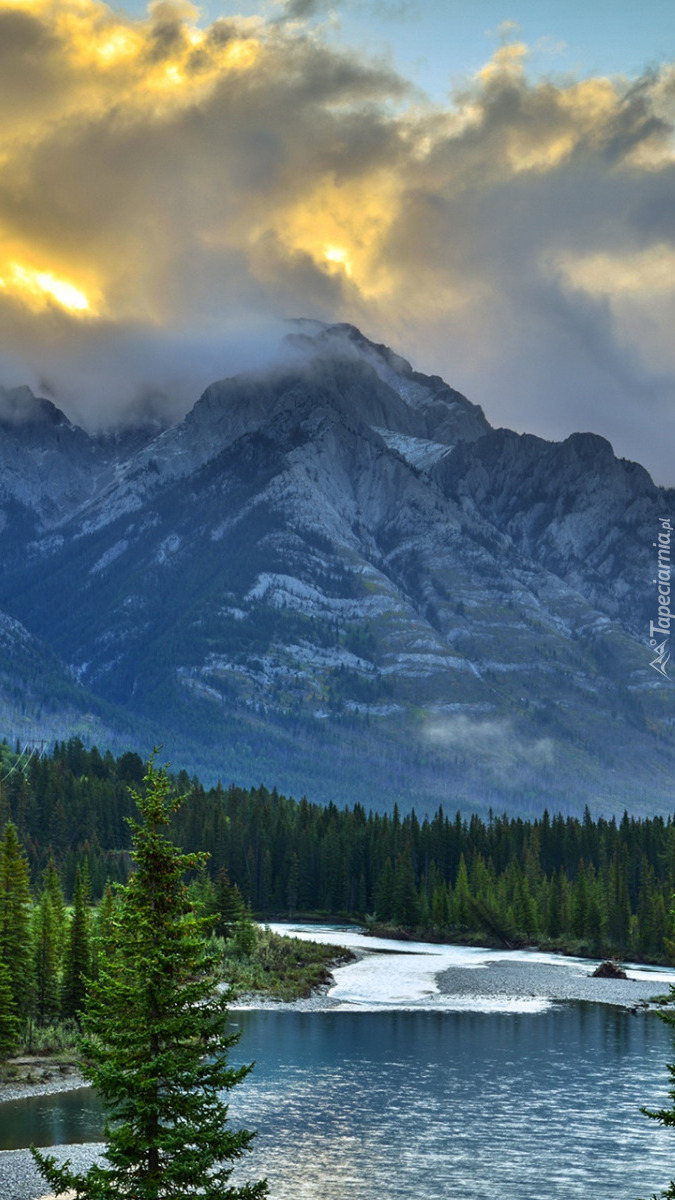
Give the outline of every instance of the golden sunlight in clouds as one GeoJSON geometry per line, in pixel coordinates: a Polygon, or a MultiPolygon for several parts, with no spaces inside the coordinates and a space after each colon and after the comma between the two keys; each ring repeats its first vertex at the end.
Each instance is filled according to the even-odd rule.
{"type": "Polygon", "coordinates": [[[366,181],[359,179],[339,184],[333,177],[322,180],[309,196],[303,197],[286,212],[277,215],[277,224],[283,241],[290,251],[307,253],[320,268],[340,271],[357,286],[361,295],[366,298],[386,295],[393,283],[393,262],[388,262],[383,251],[399,208],[398,183],[389,172],[369,175],[366,181]]]}
{"type": "Polygon", "coordinates": [[[93,53],[100,64],[104,67],[108,66],[112,67],[121,60],[129,60],[134,58],[142,48],[143,40],[141,35],[133,32],[127,28],[119,27],[109,32],[103,33],[99,41],[94,44],[93,53]]]}
{"type": "Polygon", "coordinates": [[[352,273],[352,265],[347,252],[344,248],[333,246],[326,246],[324,252],[324,259],[330,264],[334,264],[344,270],[347,276],[351,277],[352,273]]]}
{"type": "MultiPolygon", "coordinates": [[[[157,0],[149,5],[149,18],[140,21],[121,15],[98,0],[18,0],[0,0],[0,11],[20,11],[42,23],[52,45],[45,44],[45,67],[47,53],[60,60],[59,69],[68,71],[69,78],[60,98],[66,112],[76,110],[90,113],[115,109],[122,118],[139,117],[145,107],[161,116],[162,108],[169,110],[204,98],[225,72],[249,70],[256,62],[259,46],[253,32],[259,25],[258,19],[238,19],[238,36],[226,30],[212,37],[197,25],[199,10],[183,0],[157,0]]],[[[57,115],[56,111],[44,114],[49,121],[57,115]]]]}
{"type": "Polygon", "coordinates": [[[37,270],[17,263],[9,263],[7,275],[0,277],[0,287],[24,302],[31,309],[43,308],[51,302],[55,302],[65,310],[75,315],[94,315],[88,297],[71,282],[57,277],[50,272],[37,270]]]}
{"type": "Polygon", "coordinates": [[[571,134],[563,134],[557,137],[545,138],[538,144],[532,144],[532,140],[526,137],[514,137],[509,146],[509,152],[510,164],[515,172],[539,170],[545,171],[555,167],[572,153],[577,139],[571,134]]]}
{"type": "Polygon", "coordinates": [[[253,67],[258,57],[260,47],[258,42],[252,38],[236,40],[225,48],[223,55],[223,66],[232,69],[247,70],[253,67]]]}
{"type": "Polygon", "coordinates": [[[429,102],[387,62],[324,38],[320,25],[282,19],[304,6],[261,4],[259,16],[230,15],[208,22],[188,0],[156,0],[139,19],[99,0],[0,0],[0,316],[0,383],[48,378],[88,406],[103,405],[101,378],[107,370],[114,404],[162,378],[165,394],[175,394],[177,375],[185,375],[185,394],[208,383],[205,373],[229,370],[220,348],[229,330],[268,326],[294,316],[358,323],[366,333],[394,345],[479,399],[487,397],[498,420],[557,437],[576,397],[604,403],[609,420],[597,428],[617,440],[611,425],[622,404],[673,405],[675,350],[670,330],[675,319],[674,144],[675,71],[667,63],[639,78],[533,78],[523,42],[501,44],[484,68],[452,91],[446,105],[429,102]],[[644,388],[656,361],[662,378],[644,388]]]}
{"type": "Polygon", "coordinates": [[[517,42],[509,42],[499,47],[490,61],[478,72],[477,77],[482,83],[487,83],[506,74],[518,78],[522,78],[526,59],[528,54],[528,49],[525,44],[517,42]]]}

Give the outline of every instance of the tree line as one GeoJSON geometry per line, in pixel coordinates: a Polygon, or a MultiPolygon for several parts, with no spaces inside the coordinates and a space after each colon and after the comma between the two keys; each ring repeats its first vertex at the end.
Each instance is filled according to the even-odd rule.
{"type": "MultiPolygon", "coordinates": [[[[592,818],[588,808],[582,818],[547,813],[529,820],[493,814],[487,819],[438,810],[430,817],[369,812],[360,804],[339,808],[286,797],[267,787],[204,786],[181,771],[174,781],[185,802],[174,818],[172,833],[188,853],[206,847],[210,856],[201,885],[207,902],[223,870],[251,910],[261,917],[307,914],[367,919],[440,937],[480,938],[511,946],[539,940],[566,946],[582,954],[630,956],[664,962],[675,956],[675,930],[670,909],[675,888],[675,822],[673,818],[592,818]]],[[[139,787],[145,768],[139,756],[130,752],[116,758],[74,740],[57,743],[52,753],[13,771],[18,754],[5,744],[1,746],[0,831],[11,824],[25,861],[31,907],[37,911],[56,874],[65,899],[74,902],[78,884],[95,903],[101,900],[109,882],[127,882],[130,868],[130,790],[139,787]]],[[[0,913],[6,909],[13,884],[0,881],[0,913]]]]}

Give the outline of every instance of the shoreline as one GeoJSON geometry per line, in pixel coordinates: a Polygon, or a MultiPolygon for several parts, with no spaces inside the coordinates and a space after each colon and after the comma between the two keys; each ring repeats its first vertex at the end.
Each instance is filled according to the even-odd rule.
{"type": "MultiPolygon", "coordinates": [[[[511,1003],[514,1011],[527,1011],[528,1002],[541,1002],[545,1009],[565,1005],[604,1004],[622,1009],[627,1015],[658,1011],[653,998],[668,991],[669,984],[659,970],[646,971],[637,964],[634,973],[629,966],[627,979],[594,978],[589,960],[560,959],[553,965],[549,956],[530,952],[506,951],[481,962],[479,956],[469,965],[466,961],[440,969],[434,976],[439,1011],[443,1011],[448,997],[453,1002],[450,1011],[473,1010],[484,1013],[506,1011],[511,1003]]],[[[24,1056],[14,1063],[24,1072],[23,1077],[0,1080],[0,1113],[4,1104],[76,1089],[87,1085],[74,1061],[24,1056]]],[[[11,1200],[52,1200],[27,1148],[0,1151],[0,1194],[11,1200]]],[[[293,1001],[273,1001],[260,996],[244,995],[230,1005],[231,1016],[246,1010],[312,1012],[333,1012],[341,1003],[330,996],[332,984],[323,984],[310,998],[293,1001]]],[[[103,1143],[83,1142],[51,1147],[50,1152],[61,1162],[69,1158],[75,1171],[86,1171],[93,1160],[104,1151],[103,1143]]],[[[367,944],[356,951],[356,958],[362,960],[384,951],[368,951],[367,944]]],[[[415,1011],[416,1004],[404,1005],[406,1011],[415,1011]]]]}
{"type": "Polygon", "coordinates": [[[22,1055],[8,1061],[9,1073],[0,1077],[0,1104],[22,1099],[56,1094],[60,1092],[74,1090],[88,1085],[77,1063],[55,1056],[44,1055],[36,1056],[22,1055]]]}
{"type": "MultiPolygon", "coordinates": [[[[655,999],[668,992],[671,983],[663,978],[664,969],[654,964],[632,964],[627,966],[627,979],[596,978],[590,968],[593,961],[556,954],[563,969],[539,958],[537,949],[503,950],[498,959],[469,966],[461,965],[446,967],[435,975],[437,995],[457,1000],[459,1008],[469,1007],[473,1001],[480,1008],[487,1002],[504,1000],[521,1001],[538,1000],[547,1003],[603,1003],[623,1008],[635,1014],[662,1011],[655,999]]],[[[56,1055],[22,1055],[8,1061],[11,1074],[0,1078],[0,1105],[12,1101],[55,1094],[89,1086],[75,1060],[56,1055]]],[[[230,1013],[255,1010],[311,1012],[335,1010],[340,1004],[329,996],[336,981],[331,972],[331,980],[317,986],[309,997],[278,1001],[262,993],[243,993],[229,1004],[230,1013]]],[[[359,962],[373,954],[398,953],[369,947],[366,933],[364,949],[352,949],[353,961],[359,962]]],[[[416,939],[406,939],[410,954],[415,954],[416,939]]],[[[485,949],[495,953],[495,947],[472,947],[476,950],[485,949]]],[[[445,942],[436,945],[459,945],[445,942]]]]}

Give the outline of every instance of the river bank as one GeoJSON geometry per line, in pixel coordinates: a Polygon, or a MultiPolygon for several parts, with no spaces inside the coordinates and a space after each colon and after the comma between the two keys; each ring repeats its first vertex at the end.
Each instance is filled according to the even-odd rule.
{"type": "MultiPolygon", "coordinates": [[[[340,945],[346,952],[342,964],[323,974],[311,994],[282,999],[256,992],[243,993],[229,1005],[232,1012],[252,1009],[309,1012],[341,1009],[348,1005],[359,1009],[386,1003],[391,971],[387,964],[397,960],[397,986],[390,1000],[394,1007],[419,1006],[482,1011],[531,1011],[557,1003],[598,1003],[624,1007],[637,1014],[656,1009],[675,981],[675,971],[645,964],[626,964],[626,979],[595,978],[596,961],[533,950],[503,950],[382,938],[350,929],[288,924],[273,925],[271,930],[288,938],[340,945]]],[[[0,1079],[0,1103],[30,1096],[48,1095],[82,1086],[84,1081],[73,1058],[25,1055],[9,1062],[10,1072],[0,1079]]]]}
{"type": "MultiPolygon", "coordinates": [[[[525,950],[516,951],[400,942],[363,936],[355,930],[287,925],[274,927],[278,933],[345,946],[356,956],[351,964],[335,968],[332,979],[304,1000],[276,1001],[249,994],[230,1005],[234,1023],[238,1023],[237,1013],[247,1009],[305,1014],[317,1013],[318,1029],[326,1028],[320,1014],[343,1013],[364,1014],[363,1020],[373,1019],[367,1014],[382,1013],[385,1022],[391,1019],[386,1013],[458,1014],[449,1020],[461,1020],[463,1014],[514,1014],[520,1022],[532,1013],[532,1032],[556,1010],[561,1012],[583,1005],[608,1012],[612,1008],[636,1015],[626,1017],[637,1032],[655,1019],[642,1016],[653,1011],[655,997],[664,995],[675,981],[675,972],[637,964],[626,964],[627,979],[603,979],[592,976],[596,962],[525,950]]],[[[0,1102],[25,1096],[43,1096],[77,1087],[81,1081],[73,1068],[43,1061],[24,1064],[33,1079],[16,1079],[0,1084],[0,1102]]],[[[0,1196],[9,1200],[43,1200],[46,1191],[27,1149],[0,1151],[0,1196]]],[[[69,1157],[76,1169],[84,1169],[103,1148],[100,1144],[77,1142],[50,1150],[61,1161],[69,1157]]]]}
{"type": "Polygon", "coordinates": [[[675,969],[635,963],[623,963],[626,979],[599,978],[593,975],[600,962],[536,949],[509,950],[442,943],[426,943],[375,936],[348,929],[287,924],[271,926],[275,933],[285,931],[293,937],[330,941],[355,951],[358,961],[337,971],[335,984],[323,995],[313,998],[308,1007],[334,1009],[422,1008],[445,1011],[510,1012],[539,1012],[555,1004],[585,1002],[623,1007],[638,1013],[657,1008],[675,984],[675,969]]]}
{"type": "Polygon", "coordinates": [[[46,1056],[25,1056],[13,1058],[6,1064],[0,1077],[0,1104],[6,1101],[32,1096],[48,1095],[86,1085],[84,1079],[76,1063],[71,1059],[45,1055],[46,1056]]]}

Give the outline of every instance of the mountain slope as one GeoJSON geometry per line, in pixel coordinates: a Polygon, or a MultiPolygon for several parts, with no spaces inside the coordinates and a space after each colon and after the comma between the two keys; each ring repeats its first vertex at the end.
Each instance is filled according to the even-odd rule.
{"type": "Polygon", "coordinates": [[[481,410],[436,378],[422,375],[385,347],[374,346],[352,327],[306,324],[292,337],[287,362],[264,376],[249,375],[210,386],[183,422],[154,436],[111,446],[69,431],[55,460],[48,504],[27,470],[24,491],[0,474],[6,518],[0,541],[6,567],[0,602],[55,651],[82,685],[112,706],[145,720],[180,763],[248,782],[265,777],[296,793],[387,806],[392,803],[535,806],[550,804],[668,807],[673,759],[672,686],[649,668],[648,628],[655,529],[674,497],[655,487],[641,466],[616,460],[604,439],[580,433],[557,445],[489,427],[481,410]],[[72,461],[76,485],[59,485],[72,461]],[[14,536],[21,523],[31,536],[22,541],[14,536]]]}

